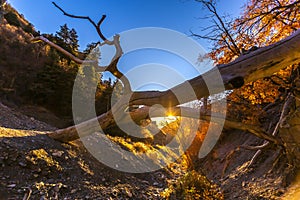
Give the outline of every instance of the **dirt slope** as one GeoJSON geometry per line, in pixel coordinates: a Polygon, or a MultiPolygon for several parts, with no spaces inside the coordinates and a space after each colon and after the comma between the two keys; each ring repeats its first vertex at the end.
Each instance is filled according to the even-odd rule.
{"type": "Polygon", "coordinates": [[[44,123],[31,118],[0,104],[0,149],[1,153],[0,158],[0,199],[26,199],[26,195],[30,195],[30,199],[131,199],[160,199],[159,194],[166,186],[168,179],[171,179],[171,175],[164,170],[162,170],[149,174],[127,174],[116,171],[109,168],[100,163],[87,152],[80,142],[76,142],[69,144],[62,144],[51,139],[43,134],[44,132],[30,130],[50,130],[55,128],[44,123]]]}
{"type": "MultiPolygon", "coordinates": [[[[0,102],[0,199],[77,199],[162,199],[161,192],[167,188],[169,183],[174,183],[180,174],[175,174],[169,170],[163,169],[152,173],[138,174],[121,173],[106,166],[97,161],[83,146],[80,141],[64,144],[55,141],[45,135],[45,131],[57,129],[32,117],[29,117],[16,110],[7,107],[0,102]]],[[[193,167],[197,171],[202,172],[211,180],[220,185],[226,199],[262,199],[266,200],[273,199],[299,199],[300,178],[293,179],[283,175],[286,162],[284,156],[278,159],[278,166],[273,170],[274,153],[276,153],[272,147],[263,151],[251,167],[247,166],[255,151],[238,148],[242,145],[260,145],[263,141],[249,134],[234,130],[227,130],[223,134],[215,148],[206,158],[197,161],[193,167]]],[[[22,109],[25,113],[29,109],[22,109]]]]}

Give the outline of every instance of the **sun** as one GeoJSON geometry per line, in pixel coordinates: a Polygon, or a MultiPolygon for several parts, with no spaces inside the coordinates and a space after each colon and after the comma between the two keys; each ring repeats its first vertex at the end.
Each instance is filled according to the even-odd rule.
{"type": "Polygon", "coordinates": [[[167,117],[169,118],[176,117],[172,114],[171,113],[167,114],[167,117]]]}
{"type": "Polygon", "coordinates": [[[175,121],[176,120],[176,116],[175,116],[171,113],[167,113],[165,118],[168,122],[175,121]]]}

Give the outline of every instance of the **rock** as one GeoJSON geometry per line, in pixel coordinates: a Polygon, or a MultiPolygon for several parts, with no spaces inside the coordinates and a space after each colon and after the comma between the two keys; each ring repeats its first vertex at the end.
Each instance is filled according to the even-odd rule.
{"type": "Polygon", "coordinates": [[[71,194],[75,194],[73,193],[77,192],[77,189],[72,189],[71,192],[71,194]]]}
{"type": "Polygon", "coordinates": [[[64,154],[64,151],[60,151],[56,150],[56,151],[52,153],[53,156],[60,157],[64,154]]]}
{"type": "Polygon", "coordinates": [[[112,193],[113,195],[113,196],[117,197],[119,192],[117,189],[113,189],[112,193]]]}
{"type": "Polygon", "coordinates": [[[19,165],[22,167],[26,167],[28,165],[26,163],[20,162],[19,161],[19,165]]]}
{"type": "Polygon", "coordinates": [[[154,181],[153,186],[158,186],[160,184],[156,182],[155,183],[154,181]]]}
{"type": "Polygon", "coordinates": [[[149,185],[149,182],[145,180],[140,181],[144,184],[149,185]]]}
{"type": "Polygon", "coordinates": [[[16,184],[11,184],[6,186],[9,188],[13,188],[16,187],[16,184]]]}
{"type": "Polygon", "coordinates": [[[133,195],[132,194],[129,190],[129,189],[126,188],[125,190],[128,197],[131,198],[133,195]]]}
{"type": "Polygon", "coordinates": [[[43,196],[39,199],[42,200],[46,200],[46,198],[47,197],[43,196]]]}
{"type": "Polygon", "coordinates": [[[88,181],[84,181],[85,184],[89,185],[92,184],[88,181]]]}
{"type": "Polygon", "coordinates": [[[61,187],[61,186],[62,185],[59,184],[55,185],[56,186],[52,189],[56,192],[60,192],[59,191],[61,187]]]}
{"type": "Polygon", "coordinates": [[[48,179],[47,182],[49,183],[53,183],[54,181],[54,179],[48,179]]]}

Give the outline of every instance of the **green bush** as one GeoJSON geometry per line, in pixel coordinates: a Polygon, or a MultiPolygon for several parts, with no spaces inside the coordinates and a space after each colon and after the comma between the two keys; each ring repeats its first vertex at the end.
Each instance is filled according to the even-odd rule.
{"type": "Polygon", "coordinates": [[[24,27],[23,30],[28,33],[34,34],[35,33],[33,25],[29,23],[29,24],[24,27]]]}
{"type": "Polygon", "coordinates": [[[176,181],[176,183],[172,185],[163,192],[162,195],[164,198],[172,200],[178,199],[187,200],[200,200],[198,199],[205,200],[222,200],[225,198],[224,197],[217,185],[214,184],[210,181],[204,176],[195,171],[190,171],[176,181]]]}
{"type": "Polygon", "coordinates": [[[12,12],[8,12],[8,13],[4,15],[4,17],[9,24],[15,26],[19,27],[20,25],[20,23],[16,14],[12,12]]]}

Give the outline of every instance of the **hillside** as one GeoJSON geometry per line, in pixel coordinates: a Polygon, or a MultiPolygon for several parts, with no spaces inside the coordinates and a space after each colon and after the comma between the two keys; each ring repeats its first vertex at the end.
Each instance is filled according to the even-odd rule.
{"type": "MultiPolygon", "coordinates": [[[[47,122],[57,127],[65,127],[73,123],[72,116],[72,92],[74,81],[78,71],[81,70],[79,65],[57,51],[41,43],[31,41],[34,36],[40,35],[33,25],[26,20],[23,15],[20,14],[7,3],[3,20],[0,29],[0,68],[1,72],[0,77],[0,97],[1,101],[9,105],[18,107],[27,106],[41,106],[52,112],[60,120],[51,120],[47,122]]],[[[67,49],[72,49],[73,53],[80,56],[85,57],[86,53],[81,52],[73,46],[78,46],[76,31],[70,28],[65,24],[54,34],[44,34],[44,36],[61,45],[67,49]],[[73,33],[72,37],[76,42],[71,45],[63,43],[65,38],[59,35],[65,30],[69,33],[73,33]]],[[[99,79],[102,81],[97,82],[96,100],[95,101],[97,115],[105,112],[110,106],[109,102],[111,97],[112,89],[117,83],[110,80],[105,80],[99,79]]],[[[86,72],[94,73],[90,81],[97,81],[100,76],[91,69],[87,69],[86,72]]],[[[82,90],[86,90],[86,83],[82,82],[82,90]]],[[[86,51],[92,47],[88,46],[86,51]]],[[[39,118],[40,116],[34,116],[39,118]]]]}
{"type": "Polygon", "coordinates": [[[1,47],[0,52],[0,68],[1,72],[0,79],[0,89],[1,93],[0,97],[12,103],[19,104],[25,101],[25,96],[28,95],[28,90],[33,82],[36,75],[41,69],[45,58],[43,54],[43,48],[38,45],[29,43],[32,37],[33,27],[12,8],[9,6],[7,12],[4,16],[4,20],[0,28],[0,43],[1,47]],[[31,30],[26,32],[25,28],[31,26],[31,30]]]}

